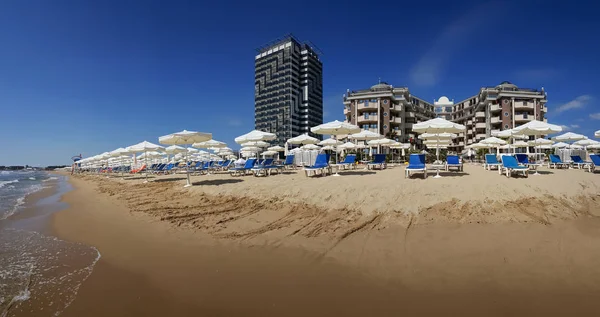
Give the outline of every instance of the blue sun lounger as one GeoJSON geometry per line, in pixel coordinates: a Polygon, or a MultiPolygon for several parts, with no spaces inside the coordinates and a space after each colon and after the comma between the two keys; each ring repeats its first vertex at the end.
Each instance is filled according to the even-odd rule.
{"type": "Polygon", "coordinates": [[[411,174],[411,172],[423,172],[424,176],[423,177],[424,179],[427,178],[427,170],[426,165],[425,154],[411,154],[409,157],[409,163],[405,170],[405,178],[409,178],[411,174]]]}
{"type": "Polygon", "coordinates": [[[367,164],[367,169],[376,169],[374,168],[384,169],[385,167],[386,154],[375,154],[374,157],[373,161],[367,164]]]}
{"type": "Polygon", "coordinates": [[[355,165],[356,159],[356,155],[354,154],[350,154],[345,157],[344,161],[339,163],[338,165],[344,169],[349,168],[353,169],[357,166],[355,165]]]}
{"type": "Polygon", "coordinates": [[[518,164],[529,167],[530,169],[535,170],[540,165],[536,163],[530,163],[527,154],[519,153],[517,154],[515,154],[518,164]]]}
{"type": "Polygon", "coordinates": [[[330,156],[328,154],[322,153],[323,154],[318,154],[314,165],[307,167],[304,168],[305,174],[307,178],[312,171],[314,177],[319,171],[321,175],[323,175],[330,171],[330,167],[328,163],[329,161],[330,156]]]}
{"type": "Polygon", "coordinates": [[[259,164],[255,165],[251,170],[254,174],[256,176],[267,176],[269,173],[271,168],[276,168],[273,164],[274,159],[270,158],[268,158],[259,164]]]}
{"type": "Polygon", "coordinates": [[[573,164],[577,166],[579,169],[584,168],[593,163],[591,162],[585,161],[578,155],[572,155],[571,158],[573,162],[573,164]]]}
{"type": "Polygon", "coordinates": [[[600,167],[600,155],[590,155],[590,158],[592,162],[592,164],[588,165],[588,171],[594,173],[596,169],[596,167],[600,167]]]}
{"type": "Polygon", "coordinates": [[[551,168],[562,168],[566,167],[568,168],[570,164],[566,163],[563,162],[558,155],[552,154],[549,155],[550,160],[548,164],[548,167],[551,168]]]}
{"type": "Polygon", "coordinates": [[[244,175],[253,168],[257,160],[256,158],[251,158],[249,159],[248,159],[243,167],[229,169],[229,171],[232,176],[239,175],[244,175]]]}
{"type": "Polygon", "coordinates": [[[528,175],[529,167],[525,166],[519,165],[517,160],[515,157],[508,155],[503,155],[502,158],[502,165],[500,169],[499,168],[499,173],[501,176],[504,171],[507,177],[511,177],[512,173],[518,172],[522,172],[524,177],[528,177],[528,175]]]}
{"type": "Polygon", "coordinates": [[[286,156],[286,160],[284,161],[282,165],[278,165],[276,166],[280,169],[288,169],[286,168],[296,169],[296,167],[294,163],[294,158],[296,157],[292,154],[286,156]]]}
{"type": "Polygon", "coordinates": [[[449,171],[451,167],[452,168],[457,168],[459,172],[460,171],[463,171],[463,165],[460,161],[459,156],[455,155],[448,155],[446,159],[446,171],[449,171]]]}
{"type": "Polygon", "coordinates": [[[485,166],[484,166],[486,170],[490,170],[494,167],[496,167],[498,169],[500,169],[500,165],[502,164],[499,163],[495,154],[486,154],[485,157],[485,166]]]}

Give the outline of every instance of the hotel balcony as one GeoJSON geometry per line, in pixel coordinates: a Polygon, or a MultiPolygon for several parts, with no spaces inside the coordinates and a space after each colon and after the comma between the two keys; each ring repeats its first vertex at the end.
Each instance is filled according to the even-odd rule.
{"type": "Polygon", "coordinates": [[[392,107],[390,107],[391,110],[398,111],[402,111],[402,105],[395,105],[392,107]]]}
{"type": "Polygon", "coordinates": [[[413,118],[415,117],[415,113],[413,112],[406,112],[405,115],[406,118],[413,118]]]}
{"type": "Polygon", "coordinates": [[[491,120],[491,124],[497,124],[502,122],[501,118],[499,117],[492,117],[491,120]]]}
{"type": "Polygon", "coordinates": [[[476,140],[479,141],[486,138],[486,134],[477,134],[476,136],[476,140]]]}
{"type": "Polygon", "coordinates": [[[377,122],[377,117],[375,116],[368,116],[361,115],[357,116],[357,121],[359,124],[362,123],[368,123],[377,122]]]}
{"type": "Polygon", "coordinates": [[[528,122],[535,118],[534,117],[533,115],[528,115],[519,114],[515,115],[515,122],[528,122]]]}
{"type": "Polygon", "coordinates": [[[533,110],[534,108],[534,106],[532,102],[527,102],[527,103],[515,101],[514,104],[515,111],[516,110],[533,110]]]}
{"type": "Polygon", "coordinates": [[[484,122],[480,123],[476,123],[475,125],[475,128],[485,129],[486,127],[486,123],[482,123],[484,122]]]}
{"type": "Polygon", "coordinates": [[[490,108],[490,111],[493,112],[497,112],[502,110],[501,106],[498,104],[492,104],[490,108]]]}
{"type": "Polygon", "coordinates": [[[473,130],[472,129],[468,129],[467,131],[467,135],[469,135],[473,133],[473,130]]]}
{"type": "Polygon", "coordinates": [[[479,118],[485,118],[485,112],[476,112],[476,117],[479,118]]]}
{"type": "Polygon", "coordinates": [[[366,102],[364,103],[358,103],[358,105],[357,109],[360,110],[366,109],[373,110],[377,110],[378,108],[378,103],[376,102],[366,102]]]}
{"type": "Polygon", "coordinates": [[[390,117],[390,123],[395,123],[399,124],[402,123],[402,118],[400,117],[390,117]]]}
{"type": "Polygon", "coordinates": [[[464,146],[464,142],[463,141],[459,141],[461,142],[458,142],[458,146],[464,146]]]}
{"type": "Polygon", "coordinates": [[[350,109],[346,108],[344,108],[344,115],[347,115],[350,111],[350,109]]]}

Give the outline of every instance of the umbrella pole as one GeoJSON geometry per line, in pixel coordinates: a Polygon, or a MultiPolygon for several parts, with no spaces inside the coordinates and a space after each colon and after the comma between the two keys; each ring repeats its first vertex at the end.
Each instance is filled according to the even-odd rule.
{"type": "MultiPolygon", "coordinates": [[[[340,174],[338,172],[339,167],[338,164],[337,146],[335,146],[334,149],[334,153],[336,160],[335,158],[336,164],[336,173],[332,175],[334,176],[340,176],[340,174]]],[[[336,134],[335,139],[337,141],[337,136],[336,134]]],[[[335,143],[337,144],[337,142],[335,143]]]]}
{"type": "Polygon", "coordinates": [[[186,168],[187,180],[187,184],[183,187],[188,187],[192,186],[190,181],[190,177],[188,161],[188,151],[186,146],[186,168]]]}
{"type": "MultiPolygon", "coordinates": [[[[436,161],[439,161],[439,133],[436,138],[436,161]]],[[[439,166],[436,170],[436,176],[432,177],[435,178],[439,178],[443,177],[439,175],[439,166]]]]}
{"type": "MultiPolygon", "coordinates": [[[[538,159],[537,146],[534,147],[535,158],[535,162],[536,164],[538,163],[538,159]]],[[[539,165],[536,165],[535,172],[533,175],[541,175],[538,172],[539,165]]],[[[536,140],[534,144],[535,146],[538,137],[539,136],[535,135],[535,140],[536,140]]]]}

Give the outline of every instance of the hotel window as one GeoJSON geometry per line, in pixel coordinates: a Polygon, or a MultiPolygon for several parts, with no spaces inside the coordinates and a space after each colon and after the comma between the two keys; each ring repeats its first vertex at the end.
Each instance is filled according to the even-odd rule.
{"type": "Polygon", "coordinates": [[[383,128],[386,129],[389,127],[387,125],[383,125],[383,128]]]}
{"type": "Polygon", "coordinates": [[[384,112],[383,115],[384,117],[388,115],[387,112],[384,112]]]}
{"type": "Polygon", "coordinates": [[[383,101],[383,104],[387,104],[388,102],[387,98],[386,100],[385,98],[383,101]]]}
{"type": "Polygon", "coordinates": [[[505,117],[508,117],[509,115],[508,111],[507,113],[506,111],[504,114],[505,117]]]}
{"type": "Polygon", "coordinates": [[[369,113],[365,113],[364,116],[365,119],[369,119],[369,113]]]}
{"type": "Polygon", "coordinates": [[[510,128],[509,127],[509,125],[507,124],[503,127],[506,129],[510,128]]]}

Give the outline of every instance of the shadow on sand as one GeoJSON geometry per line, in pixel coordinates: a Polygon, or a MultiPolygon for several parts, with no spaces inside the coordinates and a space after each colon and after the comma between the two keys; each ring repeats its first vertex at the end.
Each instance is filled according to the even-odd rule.
{"type": "Polygon", "coordinates": [[[139,180],[148,179],[148,181],[152,181],[155,177],[156,176],[148,176],[147,178],[144,176],[137,176],[133,177],[125,177],[124,180],[139,180]]]}
{"type": "Polygon", "coordinates": [[[215,179],[213,180],[204,180],[192,183],[193,186],[217,186],[227,184],[232,184],[242,182],[244,181],[241,179],[215,179]]]}
{"type": "Polygon", "coordinates": [[[363,170],[343,170],[338,173],[343,176],[349,175],[347,176],[355,175],[362,176],[366,175],[370,175],[377,174],[377,173],[373,171],[363,170]]]}
{"type": "Polygon", "coordinates": [[[177,178],[173,178],[157,179],[152,181],[156,183],[168,182],[172,182],[186,180],[186,178],[184,177],[179,177],[177,178]]]}

